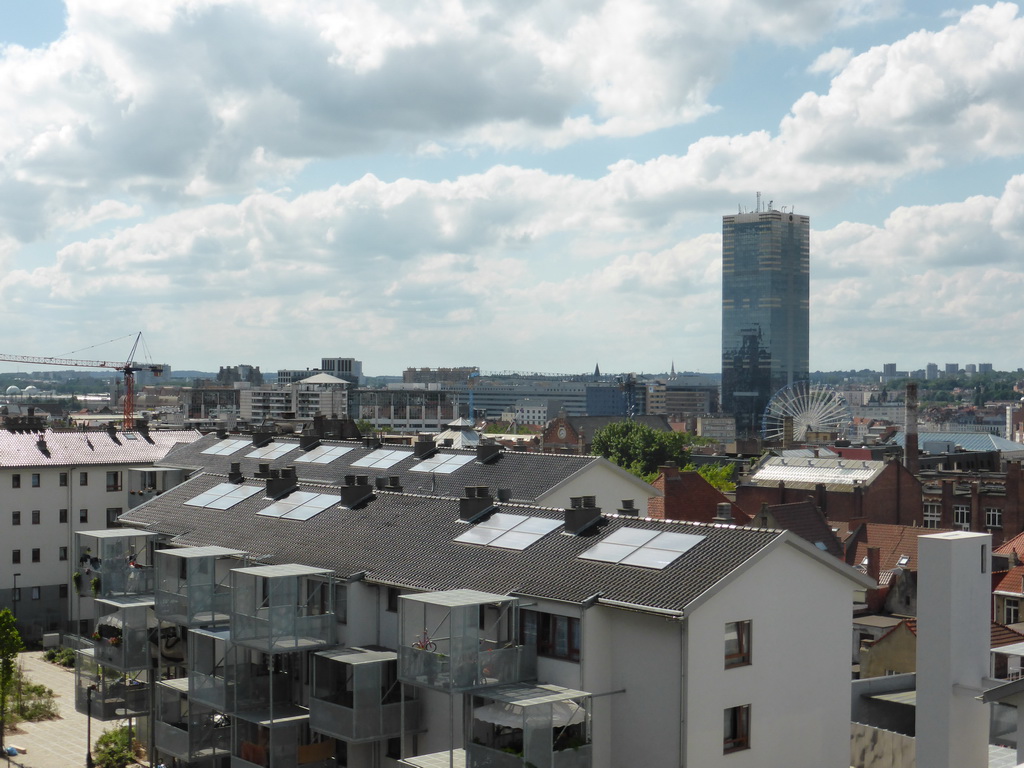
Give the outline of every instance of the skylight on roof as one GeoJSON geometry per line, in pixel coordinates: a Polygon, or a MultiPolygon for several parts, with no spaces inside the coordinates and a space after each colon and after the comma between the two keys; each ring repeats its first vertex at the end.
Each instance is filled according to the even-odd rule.
{"type": "Polygon", "coordinates": [[[391,467],[399,462],[403,459],[412,455],[412,451],[402,450],[378,449],[363,457],[353,462],[352,466],[381,469],[386,469],[391,467]]]}
{"type": "Polygon", "coordinates": [[[476,457],[472,454],[436,454],[412,467],[410,471],[417,472],[432,472],[440,474],[450,474],[459,468],[472,461],[476,457]]]}
{"type": "Polygon", "coordinates": [[[226,483],[222,483],[185,502],[185,505],[212,509],[225,510],[246,499],[262,491],[262,488],[226,483]]]}
{"type": "Polygon", "coordinates": [[[534,517],[507,513],[496,512],[488,519],[474,525],[467,531],[453,540],[458,542],[516,550],[523,550],[560,526],[563,521],[555,519],[534,517]]]}
{"type": "Polygon", "coordinates": [[[201,454],[214,455],[230,455],[247,446],[251,445],[251,441],[247,440],[231,439],[224,439],[200,452],[201,454]]]}
{"type": "Polygon", "coordinates": [[[257,515],[296,520],[308,520],[341,500],[337,496],[301,491],[295,491],[285,498],[276,501],[266,508],[257,513],[257,515]]]}
{"type": "Polygon", "coordinates": [[[705,538],[701,535],[685,534],[633,528],[620,528],[580,555],[580,558],[657,569],[663,569],[705,538]]]}
{"type": "Polygon", "coordinates": [[[320,464],[325,464],[330,463],[354,449],[350,446],[330,446],[320,445],[295,459],[296,462],[304,462],[320,464]]]}
{"type": "Polygon", "coordinates": [[[245,455],[245,458],[273,460],[280,457],[297,447],[294,443],[272,443],[268,445],[257,449],[245,455]]]}

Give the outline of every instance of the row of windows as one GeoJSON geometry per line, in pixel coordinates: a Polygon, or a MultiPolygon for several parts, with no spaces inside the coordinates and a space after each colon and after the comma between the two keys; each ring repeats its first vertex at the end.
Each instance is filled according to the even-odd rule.
{"type": "MultiPolygon", "coordinates": [[[[969,505],[953,505],[953,519],[954,527],[961,530],[971,530],[971,509],[969,505]]],[[[936,503],[924,503],[923,526],[929,528],[938,528],[941,520],[941,505],[936,503]]],[[[987,528],[1002,528],[1003,522],[1003,510],[996,507],[986,507],[984,511],[985,517],[985,524],[987,528]]]]}
{"type": "MultiPolygon", "coordinates": [[[[12,549],[12,564],[20,564],[22,561],[22,551],[19,549],[12,549]]],[[[31,562],[36,563],[41,562],[41,548],[33,548],[31,551],[31,562]]],[[[65,562],[68,558],[68,549],[66,546],[58,547],[58,559],[65,562]]]]}
{"type": "MultiPolygon", "coordinates": [[[[106,508],[106,520],[107,524],[112,524],[116,522],[118,516],[123,512],[123,508],[106,508]]],[[[12,511],[12,525],[16,526],[20,526],[22,521],[22,515],[20,511],[12,511]]],[[[79,510],[79,523],[88,523],[89,519],[89,510],[84,508],[79,510]]],[[[41,513],[38,509],[31,512],[31,524],[38,525],[41,521],[41,513]]],[[[58,515],[60,524],[66,524],[68,521],[68,509],[60,509],[58,515]]]]}
{"type": "MultiPolygon", "coordinates": [[[[61,584],[57,586],[59,591],[58,597],[65,600],[68,596],[68,584],[61,584]]],[[[41,587],[36,586],[31,588],[31,600],[39,600],[41,597],[41,587]]],[[[18,603],[22,598],[22,588],[18,587],[13,590],[13,601],[18,603]]]]}
{"type": "MultiPolygon", "coordinates": [[[[121,472],[117,471],[108,471],[106,474],[106,490],[109,492],[122,491],[121,472]]],[[[12,488],[18,489],[22,487],[21,473],[15,473],[11,475],[12,484],[12,488]]],[[[41,487],[41,475],[38,473],[31,473],[31,487],[36,488],[41,487]]],[[[89,482],[88,472],[84,471],[79,473],[79,486],[88,486],[89,482]]],[[[59,475],[59,485],[65,488],[68,484],[68,472],[61,472],[59,475]]]]}

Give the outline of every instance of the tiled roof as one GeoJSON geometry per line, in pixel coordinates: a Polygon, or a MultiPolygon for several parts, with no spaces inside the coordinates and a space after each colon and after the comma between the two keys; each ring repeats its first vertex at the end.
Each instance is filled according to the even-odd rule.
{"type": "Polygon", "coordinates": [[[1019,595],[1024,595],[1024,566],[1018,566],[1004,572],[994,581],[993,592],[1001,592],[1019,595]]]}
{"type": "Polygon", "coordinates": [[[827,520],[815,504],[809,501],[766,506],[766,511],[774,519],[776,527],[791,531],[812,544],[838,558],[843,559],[843,549],[827,520]]]}
{"type": "MultiPolygon", "coordinates": [[[[990,628],[990,648],[997,648],[1024,642],[1024,634],[1008,627],[991,621],[990,628]]],[[[875,646],[891,634],[900,626],[905,626],[916,638],[917,634],[917,618],[907,618],[902,622],[877,640],[875,646]]]]}
{"type": "MultiPolygon", "coordinates": [[[[269,463],[272,469],[294,465],[298,478],[309,482],[334,485],[343,484],[345,475],[366,474],[372,478],[398,476],[401,487],[408,492],[453,497],[462,496],[466,486],[487,486],[494,495],[498,489],[509,489],[513,501],[535,502],[567,479],[581,474],[599,464],[614,472],[627,474],[599,456],[502,451],[489,463],[482,464],[476,461],[476,450],[439,449],[437,456],[462,456],[473,458],[449,474],[413,471],[421,462],[414,457],[412,448],[384,446],[400,452],[401,460],[388,467],[361,467],[353,464],[374,452],[359,442],[322,441],[321,445],[346,447],[352,449],[327,465],[297,461],[305,452],[294,437],[276,437],[271,445],[292,446],[291,450],[272,460],[245,457],[254,450],[250,443],[227,455],[210,455],[201,452],[221,442],[213,433],[191,444],[180,446],[166,456],[161,465],[227,474],[232,462],[240,462],[243,475],[253,476],[260,463],[269,463]]],[[[644,483],[636,480],[637,493],[642,501],[658,492],[644,483]]],[[[235,435],[226,439],[252,442],[250,438],[235,435]]]]}
{"type": "Polygon", "coordinates": [[[945,532],[949,529],[927,528],[876,523],[866,523],[856,531],[856,540],[848,544],[847,562],[858,566],[867,556],[868,546],[878,546],[880,550],[880,569],[884,571],[899,568],[916,571],[918,566],[918,536],[945,532]],[[904,555],[908,558],[904,564],[899,561],[904,555]]]}
{"type": "MultiPolygon", "coordinates": [[[[919,445],[923,447],[928,443],[942,443],[949,442],[962,447],[965,451],[973,452],[1000,451],[1005,454],[1015,454],[1024,453],[1024,444],[1014,442],[994,434],[975,432],[920,432],[918,437],[919,445]]],[[[905,432],[896,432],[890,442],[901,446],[905,446],[905,432]]]]}
{"type": "Polygon", "coordinates": [[[158,461],[177,445],[189,444],[200,439],[200,433],[193,430],[120,431],[112,433],[105,430],[89,431],[56,431],[48,429],[44,432],[14,432],[0,429],[0,467],[10,468],[112,464],[146,464],[158,461]],[[45,446],[40,444],[40,438],[45,442],[45,446]]]}
{"type": "MultiPolygon", "coordinates": [[[[121,516],[121,521],[175,538],[175,543],[200,546],[217,545],[244,549],[264,563],[298,563],[330,569],[342,576],[365,571],[369,580],[424,590],[443,590],[467,587],[500,594],[513,593],[578,603],[600,591],[601,599],[668,610],[681,610],[764,549],[792,540],[792,534],[780,531],[612,516],[580,535],[566,534],[561,526],[521,551],[455,542],[454,538],[468,529],[468,524],[459,520],[459,499],[379,491],[370,500],[350,510],[336,504],[307,520],[291,520],[257,515],[272,503],[260,492],[225,510],[212,510],[183,504],[226,479],[222,476],[203,473],[121,516]],[[698,535],[704,539],[662,570],[581,559],[577,556],[611,533],[624,527],[698,535]]],[[[563,510],[504,503],[499,507],[504,512],[562,520],[563,510]]],[[[301,484],[300,489],[334,496],[340,491],[332,486],[301,484]]],[[[254,480],[244,484],[259,487],[254,480]]]]}
{"type": "Polygon", "coordinates": [[[779,482],[784,482],[787,487],[812,490],[819,484],[825,485],[828,490],[851,491],[856,484],[870,484],[885,468],[885,462],[842,459],[808,458],[791,458],[774,457],[764,460],[747,481],[752,485],[776,487],[779,482]]]}
{"type": "MultiPolygon", "coordinates": [[[[597,431],[610,425],[628,421],[624,416],[570,416],[566,419],[578,433],[582,432],[588,441],[592,440],[597,431]]],[[[672,432],[672,428],[665,416],[649,415],[635,416],[632,421],[662,432],[672,432]]]]}
{"type": "Polygon", "coordinates": [[[1000,545],[993,550],[993,554],[1009,555],[1015,553],[1020,561],[1024,561],[1024,535],[1024,531],[1016,536],[1000,545]]]}

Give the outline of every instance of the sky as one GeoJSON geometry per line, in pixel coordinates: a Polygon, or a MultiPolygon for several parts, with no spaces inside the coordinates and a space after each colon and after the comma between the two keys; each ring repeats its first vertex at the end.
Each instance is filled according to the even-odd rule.
{"type": "MultiPolygon", "coordinates": [[[[395,374],[407,367],[477,365],[485,371],[644,372],[720,370],[721,216],[768,203],[811,216],[811,370],[833,370],[990,362],[1001,371],[1024,366],[1015,333],[1024,326],[1024,10],[1011,3],[954,6],[926,0],[631,0],[346,2],[341,0],[0,0],[0,324],[4,354],[124,361],[139,330],[145,335],[142,359],[200,371],[245,363],[265,370],[316,367],[323,355],[359,358],[367,375],[395,374]]],[[[25,364],[0,363],[0,371],[26,370],[25,364]]]]}

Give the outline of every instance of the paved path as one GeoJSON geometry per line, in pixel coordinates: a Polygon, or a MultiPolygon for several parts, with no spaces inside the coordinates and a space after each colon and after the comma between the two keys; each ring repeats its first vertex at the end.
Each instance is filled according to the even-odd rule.
{"type": "MultiPolygon", "coordinates": [[[[45,662],[42,658],[42,652],[26,652],[18,656],[24,672],[31,682],[45,685],[55,692],[60,719],[19,725],[19,731],[8,735],[4,741],[9,744],[27,748],[27,753],[13,758],[11,765],[21,764],[28,768],[72,768],[85,765],[87,723],[85,716],[76,712],[74,698],[74,671],[45,662]]],[[[104,723],[94,719],[92,723],[93,741],[107,728],[114,727],[117,723],[104,723]]],[[[7,763],[0,757],[0,768],[7,768],[7,763]]]]}

